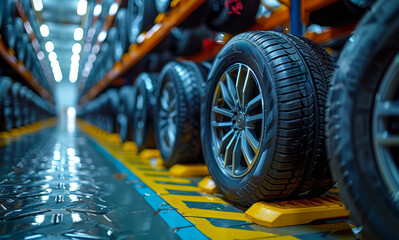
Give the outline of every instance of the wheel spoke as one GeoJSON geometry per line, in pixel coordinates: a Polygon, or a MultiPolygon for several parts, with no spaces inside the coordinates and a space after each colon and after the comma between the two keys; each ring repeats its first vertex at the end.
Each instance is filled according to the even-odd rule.
{"type": "Polygon", "coordinates": [[[163,119],[161,121],[160,119],[159,125],[162,129],[163,131],[164,127],[165,129],[168,123],[167,120],[163,119]]]}
{"type": "Polygon", "coordinates": [[[239,106],[241,107],[243,106],[242,101],[242,91],[240,91],[240,82],[241,78],[240,78],[242,70],[242,64],[240,64],[239,67],[236,79],[236,91],[238,96],[237,97],[239,106]]]}
{"type": "Polygon", "coordinates": [[[384,133],[377,136],[377,143],[381,145],[392,146],[399,145],[399,135],[397,134],[390,134],[384,133]]]}
{"type": "Polygon", "coordinates": [[[225,85],[222,81],[219,82],[221,89],[222,95],[225,102],[230,108],[230,109],[234,110],[234,102],[231,98],[231,95],[230,95],[229,91],[225,85]]]}
{"type": "Polygon", "coordinates": [[[212,108],[212,111],[223,115],[227,117],[232,118],[234,115],[232,111],[228,109],[220,107],[215,106],[215,107],[212,108]]]}
{"type": "Polygon", "coordinates": [[[161,118],[167,118],[168,116],[168,114],[164,111],[160,110],[162,111],[159,111],[159,114],[161,118]]]}
{"type": "Polygon", "coordinates": [[[377,110],[379,116],[395,116],[395,117],[399,116],[399,101],[386,101],[381,103],[377,110]]]}
{"type": "Polygon", "coordinates": [[[259,104],[261,103],[261,97],[262,97],[260,93],[259,95],[258,95],[250,101],[249,101],[245,111],[248,112],[249,109],[253,108],[259,104]]]}
{"type": "Polygon", "coordinates": [[[229,142],[226,147],[224,159],[224,165],[225,169],[231,162],[232,164],[233,150],[235,141],[236,143],[237,138],[237,134],[235,133],[229,142]]]}
{"type": "Polygon", "coordinates": [[[248,167],[251,165],[252,159],[251,159],[248,147],[246,138],[246,134],[244,133],[242,133],[241,136],[241,150],[244,157],[244,159],[248,167]]]}
{"type": "Polygon", "coordinates": [[[240,144],[241,142],[241,134],[242,133],[238,134],[233,151],[232,162],[232,173],[233,177],[235,174],[235,170],[240,166],[241,162],[241,156],[242,156],[240,144]]]}
{"type": "Polygon", "coordinates": [[[245,131],[246,138],[249,144],[254,152],[257,153],[259,149],[259,142],[256,138],[252,133],[252,132],[247,129],[245,131]]]}
{"type": "Polygon", "coordinates": [[[175,109],[173,110],[171,110],[173,111],[169,113],[169,117],[172,118],[176,117],[177,115],[177,110],[175,109]]]}
{"type": "Polygon", "coordinates": [[[234,84],[232,79],[228,73],[225,73],[226,80],[228,89],[231,97],[234,103],[237,104],[238,102],[238,98],[236,90],[235,84],[234,84]]]}
{"type": "Polygon", "coordinates": [[[250,122],[258,121],[263,119],[263,114],[261,113],[262,114],[252,115],[254,116],[249,116],[246,120],[247,123],[252,123],[250,122]]]}
{"type": "Polygon", "coordinates": [[[253,81],[251,81],[251,76],[250,71],[248,68],[247,73],[245,79],[245,80],[242,91],[242,106],[244,107],[247,101],[247,98],[249,98],[252,89],[253,81]]]}
{"type": "Polygon", "coordinates": [[[170,127],[167,132],[167,136],[169,141],[169,145],[172,145],[174,143],[175,139],[175,133],[174,135],[172,127],[170,127]]]}
{"type": "Polygon", "coordinates": [[[177,102],[177,100],[174,96],[172,100],[171,100],[169,105],[170,105],[172,109],[173,106],[174,108],[177,102]]]}
{"type": "Polygon", "coordinates": [[[163,110],[167,112],[169,109],[168,101],[167,101],[165,96],[164,95],[161,99],[161,106],[163,110]]]}
{"type": "Polygon", "coordinates": [[[221,155],[223,150],[225,150],[226,147],[229,142],[233,136],[234,135],[234,131],[232,128],[226,135],[225,134],[221,140],[219,149],[218,154],[219,155],[221,155]]]}
{"type": "Polygon", "coordinates": [[[216,121],[212,123],[212,126],[215,127],[232,127],[233,125],[233,123],[231,122],[216,122],[216,121]]]}

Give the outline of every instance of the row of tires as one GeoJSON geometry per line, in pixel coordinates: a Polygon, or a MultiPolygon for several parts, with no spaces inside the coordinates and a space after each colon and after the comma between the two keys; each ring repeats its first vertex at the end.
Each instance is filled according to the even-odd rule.
{"type": "MultiPolygon", "coordinates": [[[[130,71],[131,75],[136,76],[141,72],[159,72],[167,62],[180,57],[192,56],[202,51],[207,44],[212,44],[218,32],[225,32],[235,34],[246,30],[253,25],[258,14],[262,14],[259,0],[245,1],[207,0],[177,27],[172,30],[169,35],[130,71]]],[[[105,42],[101,44],[101,48],[94,62],[93,69],[90,73],[84,87],[81,92],[82,96],[99,81],[104,78],[105,74],[113,68],[115,62],[120,62],[124,52],[128,51],[130,45],[136,43],[140,44],[144,38],[140,34],[151,30],[154,25],[154,21],[159,14],[167,14],[171,9],[171,1],[159,0],[131,0],[127,5],[119,10],[116,16],[113,27],[109,29],[105,42]]],[[[310,14],[310,21],[322,25],[339,26],[358,21],[360,17],[373,1],[353,0],[342,0],[310,14]]],[[[113,2],[112,0],[102,1],[102,12],[99,20],[93,24],[94,34],[90,34],[89,41],[92,47],[99,35],[105,20],[106,14],[113,2]]],[[[89,52],[83,58],[83,64],[89,60],[89,52]]]]}
{"type": "Polygon", "coordinates": [[[17,82],[13,82],[9,77],[0,77],[0,132],[6,132],[46,119],[55,114],[54,110],[54,106],[31,90],[17,82]]]}
{"type": "MultiPolygon", "coordinates": [[[[47,61],[40,62],[36,52],[33,47],[29,36],[25,29],[22,19],[18,16],[14,0],[5,0],[0,2],[0,31],[3,43],[10,49],[14,50],[16,58],[20,61],[23,62],[25,67],[31,72],[35,79],[37,79],[40,85],[49,92],[52,92],[48,81],[43,69],[42,64],[48,64],[47,61]]],[[[38,42],[44,50],[44,46],[36,19],[36,14],[29,0],[20,1],[20,2],[28,18],[33,31],[38,40],[38,42]]],[[[44,59],[44,52],[42,56],[44,59]]]]}
{"type": "Polygon", "coordinates": [[[109,132],[118,132],[123,140],[134,140],[139,150],[156,147],[160,150],[165,166],[170,167],[177,163],[189,163],[206,161],[210,172],[219,188],[231,201],[242,206],[249,206],[259,200],[273,200],[318,195],[330,189],[334,183],[331,179],[326,158],[324,130],[326,97],[330,78],[334,70],[335,62],[322,48],[307,39],[288,34],[273,32],[252,32],[237,35],[222,49],[212,64],[206,62],[199,64],[187,61],[179,62],[171,62],[165,65],[159,74],[140,73],[133,86],[124,86],[119,90],[111,89],[85,105],[79,113],[83,118],[109,132]]]}
{"type": "Polygon", "coordinates": [[[399,77],[398,43],[399,35],[399,2],[391,0],[377,2],[360,23],[344,49],[337,65],[332,57],[316,44],[302,37],[274,32],[250,32],[237,35],[221,50],[212,63],[172,62],[166,64],[158,75],[145,73],[140,74],[134,85],[109,90],[96,99],[88,103],[79,110],[80,116],[105,129],[104,124],[109,121],[106,131],[118,132],[123,140],[135,140],[140,150],[156,147],[160,150],[165,166],[170,167],[177,163],[206,162],[210,173],[219,189],[231,202],[245,207],[261,200],[280,200],[317,196],[326,192],[338,181],[341,196],[356,225],[361,226],[360,237],[374,239],[389,239],[398,235],[399,209],[398,127],[399,77]],[[105,122],[100,116],[111,118],[105,122]],[[109,99],[105,105],[101,99],[109,99]]]}

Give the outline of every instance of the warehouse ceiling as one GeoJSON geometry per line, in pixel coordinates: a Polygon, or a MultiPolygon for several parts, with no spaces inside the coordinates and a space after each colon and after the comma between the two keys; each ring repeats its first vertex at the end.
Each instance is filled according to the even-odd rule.
{"type": "MultiPolygon", "coordinates": [[[[65,1],[43,0],[34,0],[33,3],[36,9],[35,2],[42,2],[43,8],[37,12],[38,19],[40,27],[44,25],[48,27],[48,35],[40,29],[44,39],[45,47],[52,65],[56,81],[68,81],[73,82],[77,80],[77,73],[75,77],[70,78],[73,51],[72,51],[74,44],[78,43],[82,46],[82,40],[76,39],[75,33],[75,29],[82,28],[84,33],[87,27],[85,23],[86,16],[91,0],[71,0],[65,1]],[[53,68],[59,69],[55,65],[59,64],[60,73],[62,77],[56,76],[58,71],[53,68]],[[86,7],[78,3],[83,1],[86,7]],[[54,58],[55,55],[50,52],[56,53],[56,61],[54,58]],[[80,16],[78,13],[78,8],[80,8],[80,16]]],[[[77,71],[79,65],[75,62],[75,71],[77,71]]],[[[80,58],[75,58],[75,60],[80,58]]],[[[79,53],[75,54],[80,55],[79,53]]]]}

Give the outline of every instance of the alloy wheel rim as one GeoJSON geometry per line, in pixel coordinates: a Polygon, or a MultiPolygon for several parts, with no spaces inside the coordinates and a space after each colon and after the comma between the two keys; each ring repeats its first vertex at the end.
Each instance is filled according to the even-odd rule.
{"type": "Polygon", "coordinates": [[[175,89],[171,81],[166,76],[166,82],[161,92],[160,98],[159,123],[158,121],[159,127],[159,137],[161,144],[164,148],[170,151],[173,147],[176,139],[177,125],[177,94],[175,89]]]}
{"type": "Polygon", "coordinates": [[[261,151],[262,141],[265,133],[264,126],[265,122],[264,109],[264,103],[259,82],[252,69],[247,65],[240,63],[235,63],[226,70],[219,80],[213,94],[211,114],[211,138],[213,153],[216,157],[216,161],[221,171],[226,175],[235,178],[242,177],[248,173],[255,164],[261,151]]]}
{"type": "Polygon", "coordinates": [[[398,127],[399,119],[399,54],[397,54],[383,77],[375,96],[372,120],[372,137],[375,156],[379,171],[387,187],[395,202],[399,202],[399,125],[398,127]]]}

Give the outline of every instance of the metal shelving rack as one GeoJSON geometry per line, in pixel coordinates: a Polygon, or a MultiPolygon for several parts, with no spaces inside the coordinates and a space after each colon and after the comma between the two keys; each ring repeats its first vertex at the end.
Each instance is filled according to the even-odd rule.
{"type": "MultiPolygon", "coordinates": [[[[38,81],[34,78],[32,74],[24,65],[24,64],[15,57],[14,49],[8,49],[2,40],[0,35],[0,55],[30,86],[41,96],[45,99],[52,103],[54,103],[53,97],[49,92],[40,85],[38,81]]],[[[36,36],[32,29],[28,19],[23,10],[21,5],[20,5],[19,1],[15,1],[17,12],[20,17],[24,23],[24,27],[28,34],[32,45],[36,53],[41,51],[39,43],[36,36]]],[[[43,64],[40,65],[43,67],[43,64]]],[[[42,70],[46,71],[45,69],[42,70]]]]}
{"type": "MultiPolygon", "coordinates": [[[[141,43],[131,45],[128,52],[124,54],[121,62],[116,62],[113,69],[108,72],[105,77],[92,87],[79,101],[80,105],[94,98],[100,93],[109,85],[118,85],[125,81],[120,81],[120,77],[136,64],[169,34],[172,28],[176,26],[180,23],[202,4],[206,0],[176,0],[172,2],[172,8],[167,15],[159,15],[156,20],[156,23],[151,30],[144,34],[144,39],[141,43]]],[[[273,12],[269,17],[262,17],[256,21],[256,24],[248,30],[271,30],[277,27],[285,24],[289,25],[291,33],[295,34],[304,35],[310,39],[318,43],[323,43],[335,38],[347,35],[354,29],[354,25],[338,28],[326,28],[321,34],[311,33],[304,33],[304,25],[309,24],[309,17],[310,13],[334,3],[340,0],[294,0],[288,1],[284,0],[280,0],[282,7],[273,12]]],[[[180,59],[192,60],[197,62],[209,59],[217,54],[224,44],[214,44],[213,46],[194,56],[180,59]]],[[[226,35],[225,42],[232,36],[226,35]]]]}

